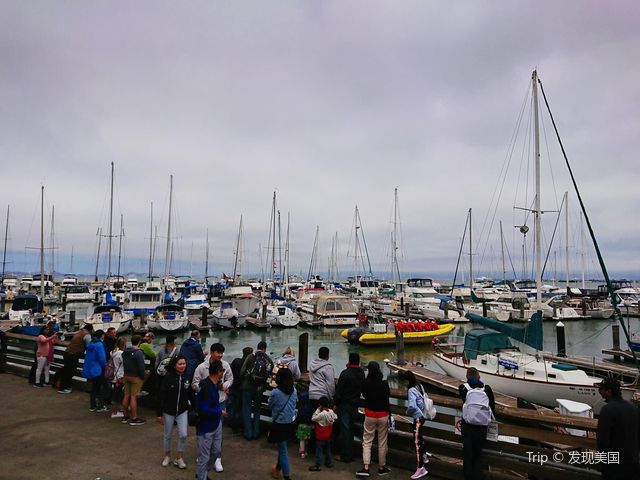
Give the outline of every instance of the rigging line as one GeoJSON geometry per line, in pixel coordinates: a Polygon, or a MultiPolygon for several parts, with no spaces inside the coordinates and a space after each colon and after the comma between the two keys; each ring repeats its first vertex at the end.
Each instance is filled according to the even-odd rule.
{"type": "Polygon", "coordinates": [[[564,196],[561,204],[556,220],[551,238],[545,259],[542,270],[541,278],[544,278],[544,275],[551,250],[551,246],[552,246],[562,213],[562,209],[567,207],[564,202],[564,196]]]}
{"type": "MultiPolygon", "coordinates": [[[[469,224],[468,217],[465,220],[465,225],[461,242],[460,243],[460,247],[453,280],[452,284],[451,295],[453,295],[453,289],[454,289],[461,258],[468,225],[469,224]]],[[[472,288],[472,279],[470,283],[470,284],[472,288]]]]}
{"type": "MultiPolygon", "coordinates": [[[[559,210],[558,201],[558,194],[556,186],[554,173],[551,158],[548,139],[544,121],[540,122],[542,127],[543,135],[545,141],[545,145],[547,152],[547,158],[549,166],[549,170],[555,198],[555,208],[559,210]]],[[[539,99],[539,104],[541,103],[539,99]]],[[[538,109],[542,110],[541,108],[538,109]]]]}
{"type": "Polygon", "coordinates": [[[484,237],[489,212],[494,211],[489,226],[485,244],[480,260],[480,266],[482,266],[486,249],[486,244],[488,244],[490,233],[495,223],[495,219],[497,212],[498,204],[500,203],[506,182],[507,174],[513,158],[513,153],[516,146],[516,142],[522,123],[531,86],[529,81],[528,86],[519,112],[516,120],[516,124],[512,133],[502,166],[492,196],[491,200],[483,221],[476,247],[478,247],[481,239],[484,237]],[[496,199],[496,191],[498,193],[496,199]]]}
{"type": "MultiPolygon", "coordinates": [[[[584,215],[585,222],[592,240],[601,269],[605,279],[614,310],[614,315],[618,320],[621,325],[626,337],[629,346],[631,342],[629,332],[624,323],[612,285],[599,247],[589,218],[587,214],[586,209],[578,188],[576,180],[570,165],[552,113],[545,94],[542,82],[538,78],[538,82],[548,111],[564,158],[582,211],[584,215]]],[[[640,362],[634,350],[630,349],[637,367],[640,371],[640,362]]]]}

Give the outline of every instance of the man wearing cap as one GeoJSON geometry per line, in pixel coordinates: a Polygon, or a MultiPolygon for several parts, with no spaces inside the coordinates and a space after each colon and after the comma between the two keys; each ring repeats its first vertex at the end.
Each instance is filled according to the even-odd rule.
{"type": "Polygon", "coordinates": [[[601,409],[598,421],[597,434],[597,451],[601,454],[607,452],[607,461],[602,464],[602,478],[606,480],[639,478],[640,473],[639,458],[640,429],[639,420],[640,414],[637,407],[622,398],[620,383],[615,379],[607,377],[598,385],[600,394],[607,404],[601,409]],[[610,454],[618,454],[618,462],[615,462],[610,454]]]}

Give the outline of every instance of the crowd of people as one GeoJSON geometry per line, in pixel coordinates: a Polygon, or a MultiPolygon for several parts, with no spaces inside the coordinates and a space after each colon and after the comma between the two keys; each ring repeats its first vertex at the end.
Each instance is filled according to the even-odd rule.
{"type": "MultiPolygon", "coordinates": [[[[314,463],[307,468],[314,473],[334,466],[333,450],[340,454],[335,460],[346,463],[354,462],[354,426],[360,405],[364,407],[361,468],[354,473],[359,477],[370,477],[372,445],[377,436],[377,474],[381,476],[391,473],[387,463],[388,433],[392,428],[389,385],[376,361],[367,362],[366,375],[357,353],[351,353],[347,364],[336,381],[329,349],[323,345],[310,364],[308,386],[299,382],[301,374],[293,347],[286,347],[278,359],[268,356],[266,341],[260,341],[254,349],[248,345],[230,364],[224,358],[225,346],[216,342],[204,353],[198,329],[178,348],[175,336],[167,335],[165,344],[157,350],[153,346],[154,334],[132,335],[129,346],[125,337],[117,337],[115,329],[95,330],[88,323],[73,335],[63,355],[63,367],[50,381],[49,372],[55,342],[59,337],[48,323],[35,340],[37,346],[30,381],[37,388],[52,383],[60,394],[70,394],[80,358],[84,356],[82,374],[90,384],[89,410],[93,412],[111,412],[110,416],[132,426],[144,425],[146,421],[138,415],[138,398],[150,393],[155,401],[156,420],[164,428],[162,467],[174,466],[186,469],[185,449],[189,425],[195,426],[197,447],[196,479],[207,480],[209,471],[222,472],[223,422],[229,422],[233,433],[242,434],[248,442],[261,437],[260,418],[263,396],[270,387],[268,401],[272,422],[266,439],[277,446],[277,457],[271,468],[272,478],[290,480],[291,470],[288,454],[288,442],[297,437],[300,442],[300,453],[313,452],[314,463]],[[178,434],[177,450],[172,454],[174,429],[178,434]]],[[[638,445],[640,441],[638,409],[621,398],[620,383],[607,378],[600,386],[600,393],[607,402],[600,416],[597,439],[599,452],[620,452],[621,463],[603,469],[603,479],[628,478],[638,472],[638,445]]],[[[461,429],[465,480],[484,478],[480,457],[486,442],[488,424],[494,420],[495,400],[491,387],[482,382],[477,368],[467,368],[467,382],[460,385],[459,394],[463,402],[461,429]]],[[[410,370],[400,376],[407,388],[407,416],[411,418],[416,471],[410,476],[414,480],[427,476],[429,456],[423,434],[425,422],[431,419],[427,392],[410,370]]]]}

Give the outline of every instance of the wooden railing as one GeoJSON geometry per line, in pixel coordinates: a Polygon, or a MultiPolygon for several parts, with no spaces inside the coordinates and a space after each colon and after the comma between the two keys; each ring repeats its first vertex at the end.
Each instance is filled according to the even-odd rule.
{"type": "MultiPolygon", "coordinates": [[[[496,412],[500,436],[498,442],[487,442],[482,461],[487,469],[485,478],[499,480],[530,478],[542,478],[550,480],[564,480],[568,478],[595,479],[600,476],[596,465],[588,464],[588,452],[593,452],[596,447],[593,433],[597,427],[596,420],[570,416],[541,414],[533,410],[500,406],[496,412]],[[576,436],[566,433],[566,428],[580,429],[589,432],[589,436],[576,436]]],[[[434,421],[427,422],[424,433],[428,451],[433,454],[428,469],[435,476],[452,480],[462,478],[462,450],[461,437],[455,433],[455,422],[461,415],[462,403],[460,399],[445,395],[429,394],[439,410],[434,421]]],[[[410,469],[415,463],[412,434],[412,425],[405,419],[406,393],[404,389],[393,389],[391,393],[392,413],[397,416],[396,431],[390,433],[388,460],[389,465],[410,469]]],[[[35,337],[6,333],[0,351],[0,370],[27,377],[34,358],[35,337]]],[[[51,367],[52,373],[62,368],[62,353],[68,342],[59,342],[55,347],[54,359],[51,367]]],[[[86,389],[86,380],[81,376],[82,360],[74,378],[74,388],[86,389]]],[[[270,392],[266,391],[262,407],[263,423],[268,424],[270,420],[266,401],[270,392]]],[[[355,433],[358,439],[362,437],[362,422],[364,417],[360,414],[355,433]]],[[[375,459],[377,449],[373,447],[372,454],[375,459]]]]}

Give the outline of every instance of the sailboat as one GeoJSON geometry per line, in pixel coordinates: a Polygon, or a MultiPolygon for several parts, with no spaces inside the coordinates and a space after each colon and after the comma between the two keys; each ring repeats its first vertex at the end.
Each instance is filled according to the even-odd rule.
{"type": "Polygon", "coordinates": [[[110,328],[115,328],[118,333],[123,333],[131,328],[132,325],[133,315],[123,309],[113,297],[111,290],[109,288],[111,277],[111,263],[113,228],[113,195],[114,173],[114,163],[111,161],[110,194],[109,227],[108,244],[107,289],[103,303],[95,307],[92,314],[88,316],[85,323],[93,325],[94,329],[101,329],[105,331],[110,328]]]}
{"type": "Polygon", "coordinates": [[[542,320],[542,283],[540,173],[540,158],[538,114],[538,76],[535,70],[532,76],[534,118],[535,204],[533,208],[535,232],[536,298],[533,306],[537,310],[525,326],[508,325],[479,315],[467,314],[469,319],[489,328],[466,331],[463,352],[438,350],[433,355],[434,362],[447,374],[465,382],[467,368],[475,366],[481,374],[484,381],[497,391],[542,405],[555,406],[557,399],[573,400],[590,405],[597,414],[604,403],[598,392],[597,383],[601,380],[572,365],[545,360],[538,352],[543,349],[542,320]],[[510,339],[517,340],[535,349],[537,354],[522,353],[512,345],[510,339]]]}

